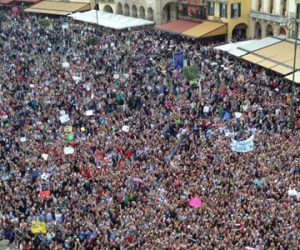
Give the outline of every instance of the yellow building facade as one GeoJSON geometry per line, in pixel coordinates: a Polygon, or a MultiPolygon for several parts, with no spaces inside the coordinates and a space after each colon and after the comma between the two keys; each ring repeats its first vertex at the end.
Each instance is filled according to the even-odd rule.
{"type": "Polygon", "coordinates": [[[251,0],[208,0],[207,4],[208,8],[208,20],[220,22],[227,24],[227,41],[235,41],[245,39],[250,36],[250,30],[249,26],[250,22],[251,0]]]}

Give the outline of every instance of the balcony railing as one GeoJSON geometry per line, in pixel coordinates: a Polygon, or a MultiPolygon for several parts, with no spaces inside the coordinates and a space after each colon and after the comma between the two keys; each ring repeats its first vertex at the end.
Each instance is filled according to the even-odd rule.
{"type": "Polygon", "coordinates": [[[286,17],[278,15],[266,13],[255,11],[251,11],[250,13],[250,17],[253,18],[267,21],[272,22],[280,23],[281,24],[285,23],[286,19],[286,17]]]}
{"type": "Polygon", "coordinates": [[[114,4],[115,2],[115,0],[99,0],[99,3],[101,3],[114,4]]]}
{"type": "Polygon", "coordinates": [[[206,3],[202,3],[204,2],[200,0],[178,0],[177,3],[180,4],[186,5],[197,6],[206,6],[206,3]]]}

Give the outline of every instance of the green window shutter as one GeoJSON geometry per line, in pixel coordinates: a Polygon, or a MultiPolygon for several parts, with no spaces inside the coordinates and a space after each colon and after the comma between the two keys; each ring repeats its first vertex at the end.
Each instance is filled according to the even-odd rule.
{"type": "Polygon", "coordinates": [[[222,17],[222,4],[220,2],[219,7],[219,16],[222,17]]]}
{"type": "Polygon", "coordinates": [[[234,4],[231,4],[231,18],[235,17],[234,16],[234,4]]]}
{"type": "Polygon", "coordinates": [[[238,3],[238,17],[241,17],[241,3],[238,3]]]}
{"type": "Polygon", "coordinates": [[[227,18],[227,4],[225,4],[225,18],[227,18]]]}

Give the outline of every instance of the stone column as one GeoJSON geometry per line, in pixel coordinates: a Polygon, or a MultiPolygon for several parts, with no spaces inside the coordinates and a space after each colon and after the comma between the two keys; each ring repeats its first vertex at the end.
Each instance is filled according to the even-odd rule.
{"type": "Polygon", "coordinates": [[[266,28],[268,24],[267,22],[263,21],[259,22],[261,23],[261,34],[262,38],[265,38],[267,34],[266,33],[266,28]]]}
{"type": "Polygon", "coordinates": [[[268,0],[266,1],[262,1],[262,10],[263,8],[262,12],[267,13],[271,12],[270,11],[270,1],[272,0],[268,0]]]}
{"type": "Polygon", "coordinates": [[[259,0],[252,0],[251,6],[251,10],[256,11],[258,10],[258,4],[259,0]]]}
{"type": "Polygon", "coordinates": [[[273,14],[280,15],[282,15],[282,7],[281,0],[274,0],[274,3],[273,14]]]}

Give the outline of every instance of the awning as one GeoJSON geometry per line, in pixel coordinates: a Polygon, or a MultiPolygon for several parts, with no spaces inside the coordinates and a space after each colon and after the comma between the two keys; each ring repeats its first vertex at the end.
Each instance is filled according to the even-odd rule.
{"type": "MultiPolygon", "coordinates": [[[[300,84],[300,71],[296,71],[298,72],[295,72],[295,83],[300,84]]],[[[293,80],[293,74],[289,74],[291,75],[287,75],[285,78],[291,81],[293,80]]]]}
{"type": "Polygon", "coordinates": [[[160,25],[157,25],[156,28],[160,30],[166,31],[172,33],[182,33],[200,24],[197,22],[188,21],[184,20],[177,20],[172,22],[160,25]]]}
{"type": "Polygon", "coordinates": [[[30,3],[37,3],[41,1],[42,0],[14,0],[17,2],[30,3]]]}
{"type": "Polygon", "coordinates": [[[153,25],[154,23],[155,22],[143,19],[124,16],[123,15],[119,15],[102,11],[91,10],[86,12],[80,13],[79,12],[69,15],[75,20],[77,20],[85,22],[97,24],[108,28],[117,29],[117,30],[130,28],[149,25],[153,25]]]}
{"type": "Polygon", "coordinates": [[[182,20],[177,20],[172,22],[161,25],[157,25],[156,28],[170,33],[175,33],[194,38],[203,38],[216,36],[221,35],[225,35],[227,32],[227,25],[223,23],[218,22],[206,21],[200,22],[202,23],[192,21],[182,20]]]}
{"type": "Polygon", "coordinates": [[[276,63],[268,60],[264,60],[257,63],[257,64],[265,68],[269,69],[276,66],[277,65],[279,64],[276,63]]]}
{"type": "Polygon", "coordinates": [[[275,37],[266,37],[266,38],[259,40],[249,40],[248,43],[245,43],[238,46],[238,48],[247,52],[252,52],[260,49],[265,48],[274,44],[278,43],[282,41],[283,40],[275,37]]]}
{"type": "Polygon", "coordinates": [[[184,32],[183,31],[183,35],[189,36],[195,38],[201,38],[217,36],[221,35],[225,35],[227,32],[227,25],[223,23],[206,21],[203,21],[202,23],[184,32]]]}
{"type": "Polygon", "coordinates": [[[82,11],[90,9],[90,5],[88,3],[68,2],[43,1],[34,5],[29,8],[25,9],[26,12],[39,13],[45,14],[62,15],[68,15],[77,11],[82,11]]]}
{"type": "Polygon", "coordinates": [[[289,67],[281,65],[277,65],[277,66],[271,68],[272,70],[277,72],[283,75],[286,75],[292,72],[293,72],[293,71],[292,67],[289,67]]]}
{"type": "Polygon", "coordinates": [[[0,4],[8,4],[14,1],[15,0],[0,0],[0,4]]]}
{"type": "Polygon", "coordinates": [[[221,45],[214,48],[214,49],[224,51],[228,53],[237,57],[240,57],[248,53],[243,50],[239,49],[239,47],[246,43],[246,44],[251,42],[249,41],[241,41],[243,42],[232,43],[221,45]]]}
{"type": "MultiPolygon", "coordinates": [[[[288,39],[281,37],[269,37],[259,40],[252,40],[242,43],[231,44],[226,47],[225,45],[221,46],[215,47],[215,49],[219,49],[227,52],[250,62],[271,70],[283,75],[288,75],[292,74],[293,70],[294,56],[294,48],[295,50],[294,40],[288,39]]],[[[300,70],[300,42],[298,45],[296,59],[296,70],[300,70]]]]}
{"type": "Polygon", "coordinates": [[[242,59],[246,60],[252,63],[256,63],[255,64],[263,61],[265,59],[263,58],[255,55],[249,54],[244,56],[243,55],[242,59]]]}

